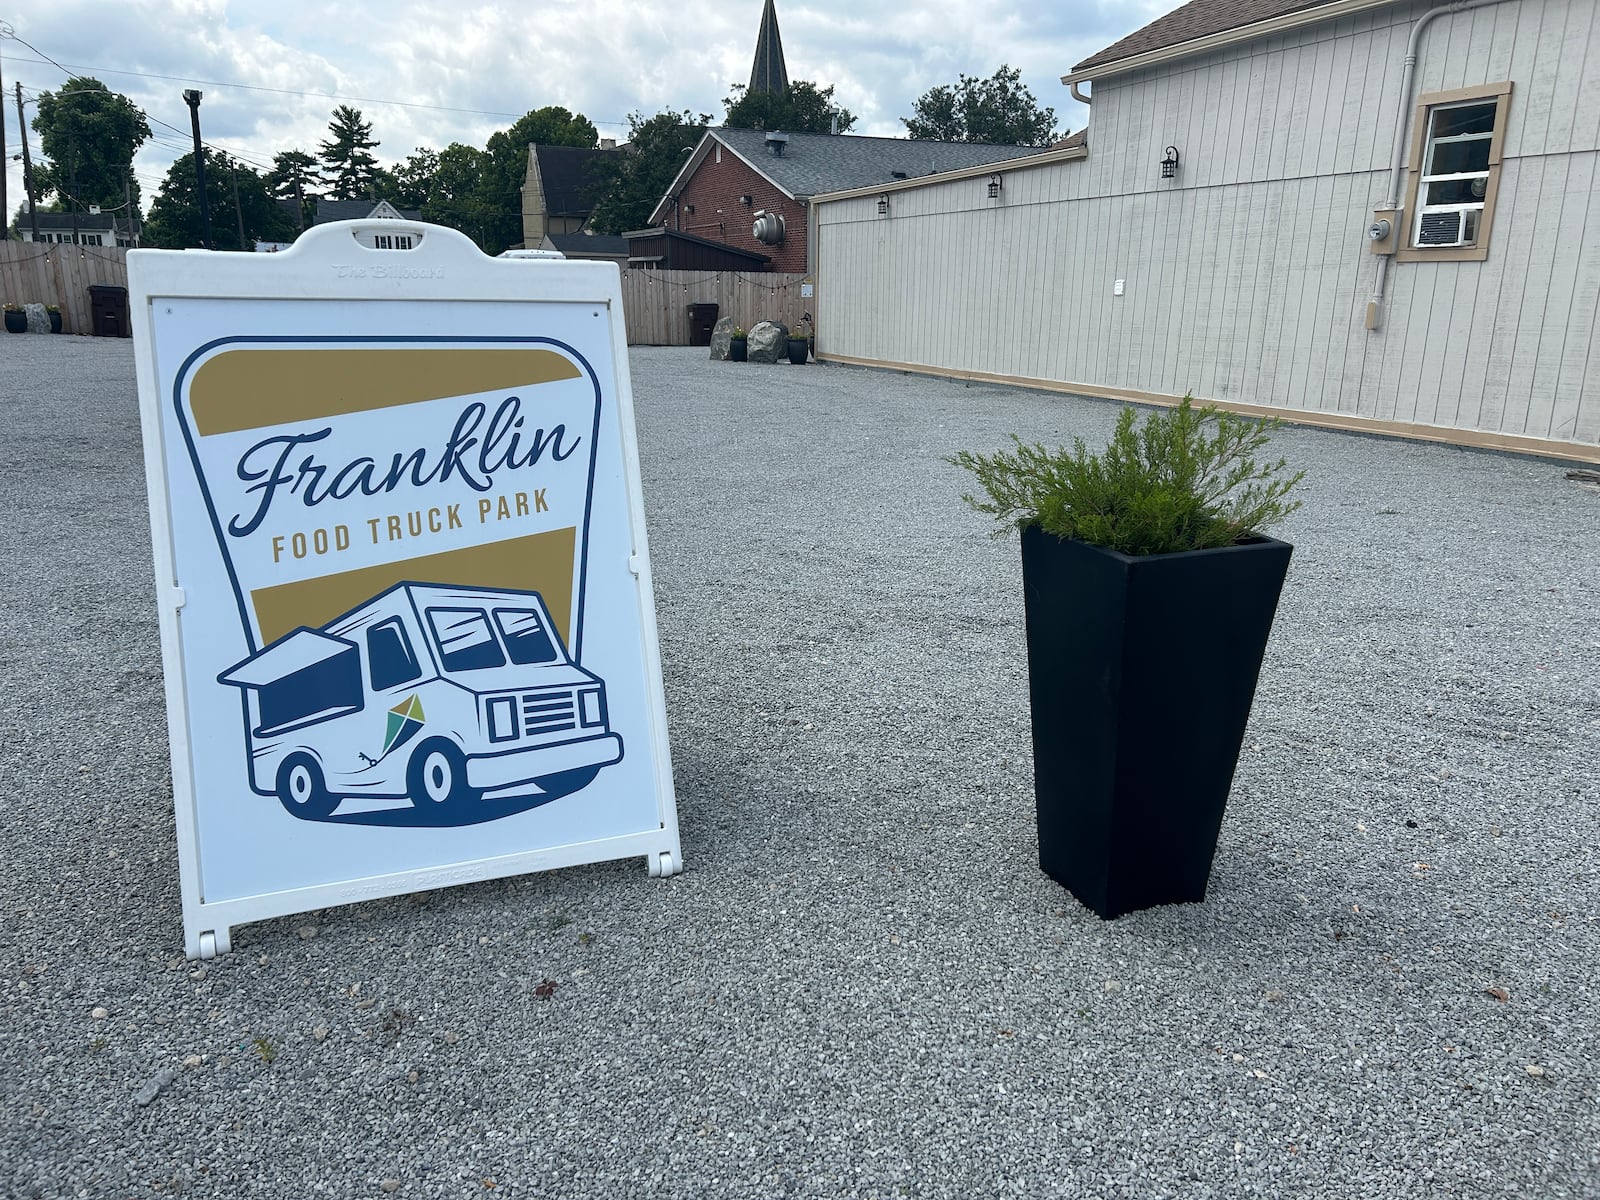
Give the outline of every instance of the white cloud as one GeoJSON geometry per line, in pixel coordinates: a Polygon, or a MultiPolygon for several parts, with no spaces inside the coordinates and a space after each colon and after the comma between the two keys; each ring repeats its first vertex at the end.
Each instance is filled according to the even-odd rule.
{"type": "MultiPolygon", "coordinates": [[[[12,18],[16,34],[75,72],[94,75],[148,112],[156,136],[135,162],[148,199],[174,158],[188,149],[189,116],[180,94],[190,85],[205,92],[200,114],[206,140],[257,164],[292,146],[315,152],[339,96],[372,120],[382,161],[396,162],[420,145],[477,144],[528,110],[555,103],[590,117],[604,136],[624,137],[628,113],[674,108],[719,115],[730,86],[747,80],[761,9],[761,0],[664,6],[608,0],[555,0],[533,7],[492,0],[456,5],[443,0],[329,0],[313,5],[247,0],[135,0],[111,6],[83,0],[53,0],[12,18]]],[[[1077,0],[1059,8],[1016,0],[948,0],[868,6],[843,0],[777,0],[789,76],[836,86],[836,97],[859,116],[856,132],[898,137],[916,96],[963,73],[986,76],[1003,63],[1017,67],[1039,103],[1055,108],[1059,126],[1081,127],[1088,115],[1058,82],[1072,65],[1176,5],[1176,0],[1077,0]]],[[[15,40],[0,40],[6,89],[20,79],[27,94],[59,87],[64,75],[15,40]]],[[[20,165],[8,162],[11,211],[21,197],[20,165]]],[[[6,105],[8,157],[17,150],[14,102],[6,105]]]]}

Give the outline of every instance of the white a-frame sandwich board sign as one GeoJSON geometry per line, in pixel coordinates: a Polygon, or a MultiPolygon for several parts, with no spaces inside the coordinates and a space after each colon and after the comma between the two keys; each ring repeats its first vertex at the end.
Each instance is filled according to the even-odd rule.
{"type": "Polygon", "coordinates": [[[228,951],[232,925],[351,901],[639,854],[658,877],[682,870],[617,270],[614,264],[489,258],[455,230],[381,219],[318,226],[281,254],[131,251],[129,275],[162,642],[187,954],[204,958],[228,951]]]}

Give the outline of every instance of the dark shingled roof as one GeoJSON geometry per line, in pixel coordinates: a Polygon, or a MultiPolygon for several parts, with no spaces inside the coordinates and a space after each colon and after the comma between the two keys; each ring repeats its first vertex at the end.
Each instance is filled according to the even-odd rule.
{"type": "Polygon", "coordinates": [[[993,163],[1046,152],[1049,147],[1036,147],[928,141],[846,135],[791,133],[781,158],[767,152],[764,131],[720,128],[708,132],[746,159],[791,196],[804,197],[993,163]]]}
{"type": "Polygon", "coordinates": [[[1323,6],[1330,0],[1191,0],[1191,2],[1161,17],[1073,67],[1074,72],[1110,63],[1288,14],[1323,6]]]}
{"type": "Polygon", "coordinates": [[[606,159],[622,152],[614,149],[588,149],[568,146],[538,145],[534,148],[545,201],[546,212],[553,216],[586,216],[593,208],[597,192],[604,183],[605,175],[602,166],[606,159]]]}
{"type": "Polygon", "coordinates": [[[642,239],[669,238],[710,248],[759,263],[767,263],[771,261],[771,257],[681,231],[662,227],[652,227],[644,229],[626,232],[620,236],[628,243],[642,239]]]}
{"type": "MultiPolygon", "coordinates": [[[[37,224],[41,230],[70,232],[75,226],[81,232],[108,232],[119,227],[115,215],[107,213],[93,214],[80,210],[75,219],[71,213],[40,212],[36,214],[37,224]]],[[[25,213],[19,215],[16,224],[19,229],[26,230],[31,229],[31,218],[25,213]]],[[[129,224],[125,218],[120,224],[124,229],[129,224]]]]}
{"type": "Polygon", "coordinates": [[[580,234],[550,234],[547,239],[556,249],[569,256],[579,254],[625,256],[629,253],[627,240],[619,235],[580,234]]]}
{"type": "MultiPolygon", "coordinates": [[[[323,197],[315,201],[315,225],[336,221],[366,219],[380,203],[368,199],[346,200],[337,200],[323,197]]],[[[395,207],[403,219],[417,221],[422,220],[420,211],[402,209],[395,207]]],[[[287,211],[293,216],[296,201],[279,201],[288,207],[287,211]]]]}

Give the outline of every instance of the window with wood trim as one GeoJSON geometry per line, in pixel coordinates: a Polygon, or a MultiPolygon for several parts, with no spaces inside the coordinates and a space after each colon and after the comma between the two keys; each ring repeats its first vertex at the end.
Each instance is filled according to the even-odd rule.
{"type": "Polygon", "coordinates": [[[1403,261],[1475,261],[1487,257],[1512,84],[1508,82],[1422,95],[1416,110],[1406,207],[1405,242],[1399,256],[1403,261]]]}

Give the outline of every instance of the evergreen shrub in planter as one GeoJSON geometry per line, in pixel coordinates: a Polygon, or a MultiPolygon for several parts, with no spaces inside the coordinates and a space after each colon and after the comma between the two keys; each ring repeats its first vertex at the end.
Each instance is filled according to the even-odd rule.
{"type": "Polygon", "coordinates": [[[793,365],[804,365],[810,354],[811,343],[810,314],[806,313],[799,324],[790,332],[786,346],[788,361],[793,365]]]}
{"type": "Polygon", "coordinates": [[[1188,396],[1178,407],[1151,414],[1139,430],[1134,409],[1125,409],[1106,451],[1092,456],[1080,438],[1071,453],[1022,442],[989,456],[963,451],[949,461],[975,472],[984,496],[964,498],[978,510],[1021,530],[1041,867],[1104,919],[1156,904],[1203,900],[1227,797],[1292,546],[1261,533],[1300,506],[1285,497],[1302,476],[1255,457],[1277,426],[1194,405],[1188,396]]]}

